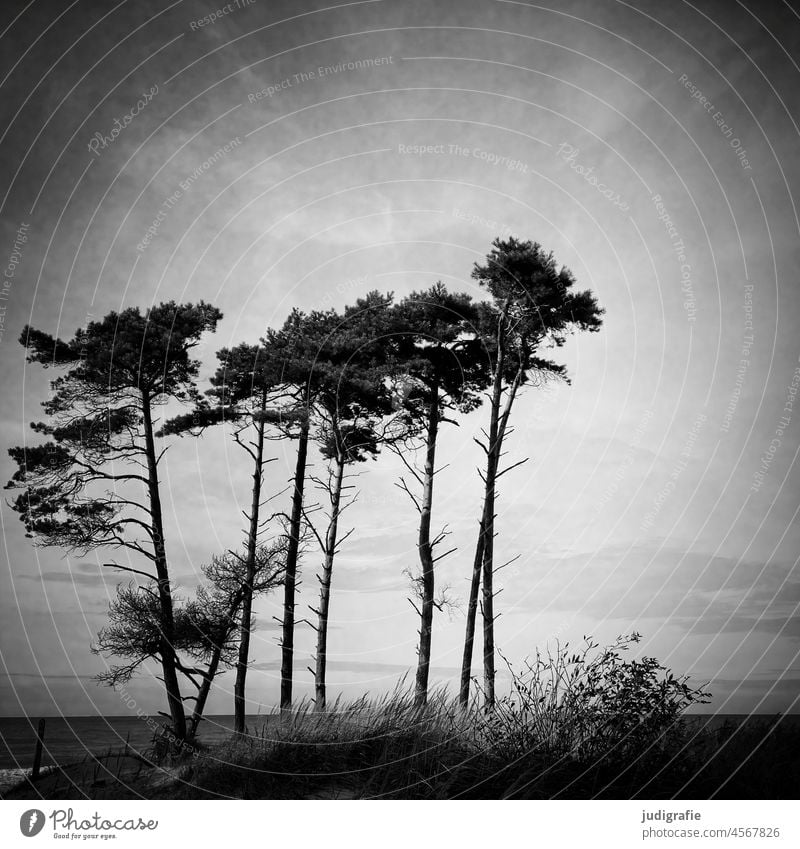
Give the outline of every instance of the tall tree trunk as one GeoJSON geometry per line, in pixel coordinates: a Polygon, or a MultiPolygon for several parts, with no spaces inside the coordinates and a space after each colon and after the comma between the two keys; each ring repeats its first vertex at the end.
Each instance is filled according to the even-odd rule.
{"type": "Polygon", "coordinates": [[[338,526],[345,461],[344,451],[340,449],[335,461],[336,465],[331,494],[331,514],[326,536],[323,569],[320,579],[320,598],[319,602],[315,670],[315,706],[317,711],[324,711],[326,707],[326,682],[327,636],[332,577],[337,542],[338,526]]]}
{"type": "Polygon", "coordinates": [[[163,530],[163,522],[153,430],[151,406],[151,400],[147,392],[142,392],[143,421],[145,434],[145,443],[148,471],[148,483],[156,574],[158,579],[158,586],[161,620],[160,652],[163,676],[172,723],[172,732],[180,742],[186,739],[186,722],[183,702],[181,696],[177,673],[177,658],[174,645],[174,616],[163,530]]]}
{"type": "Polygon", "coordinates": [[[492,709],[495,701],[494,611],[493,606],[494,599],[493,580],[494,562],[493,558],[494,544],[495,490],[497,464],[491,457],[487,463],[485,507],[484,511],[483,558],[483,593],[482,604],[484,645],[483,650],[484,682],[484,700],[486,709],[492,709]]]}
{"type": "Polygon", "coordinates": [[[418,658],[415,687],[415,703],[419,706],[426,704],[427,696],[431,650],[435,587],[434,582],[434,564],[430,533],[435,467],[435,458],[439,419],[439,409],[438,386],[434,385],[428,412],[425,463],[423,477],[423,494],[421,506],[418,542],[418,547],[422,573],[422,593],[420,611],[420,624],[418,658]]]}
{"type": "Polygon", "coordinates": [[[466,620],[466,627],[459,695],[459,701],[463,707],[468,706],[471,680],[471,671],[480,584],[483,563],[485,524],[485,514],[486,504],[484,498],[484,510],[479,525],[479,531],[473,566],[466,620]]]}
{"type": "MultiPolygon", "coordinates": [[[[519,370],[508,388],[505,406],[501,415],[500,410],[503,392],[501,379],[496,375],[493,388],[489,437],[489,447],[485,477],[485,498],[483,518],[483,596],[482,603],[484,646],[484,692],[485,708],[490,709],[494,706],[495,696],[494,595],[493,589],[496,485],[502,448],[513,403],[525,372],[519,370]]],[[[504,364],[503,356],[499,355],[498,376],[504,364]]]]}
{"type": "MultiPolygon", "coordinates": [[[[214,650],[200,687],[190,721],[188,736],[190,740],[195,738],[199,724],[202,718],[213,681],[217,673],[226,637],[220,640],[214,650]]],[[[243,592],[243,586],[232,600],[227,612],[227,621],[233,620],[236,616],[242,602],[243,592]]]]}
{"type": "Polygon", "coordinates": [[[302,525],[302,514],[310,423],[309,416],[305,416],[299,436],[290,522],[284,585],[284,606],[282,628],[282,650],[280,700],[281,712],[286,713],[291,710],[292,698],[294,630],[295,601],[297,566],[302,525]]]}
{"type": "Polygon", "coordinates": [[[215,649],[208,667],[204,675],[195,703],[189,723],[188,740],[194,740],[196,736],[198,727],[203,715],[212,684],[218,669],[221,657],[221,649],[215,649]]]}
{"type": "MultiPolygon", "coordinates": [[[[242,589],[242,604],[239,647],[234,688],[234,733],[242,736],[245,731],[245,691],[251,633],[253,587],[256,574],[256,558],[259,523],[259,513],[263,475],[263,463],[265,424],[263,416],[257,425],[255,460],[254,465],[250,521],[247,542],[247,557],[245,579],[242,589]]],[[[263,414],[267,396],[263,396],[261,408],[263,414]]]]}
{"type": "Polygon", "coordinates": [[[494,649],[493,626],[493,581],[494,491],[499,453],[498,434],[505,359],[505,337],[504,328],[508,306],[506,302],[499,315],[496,336],[497,349],[492,388],[486,470],[484,477],[484,499],[474,559],[467,615],[459,697],[462,706],[467,706],[469,699],[472,660],[480,585],[482,572],[484,577],[483,593],[484,673],[485,698],[488,706],[494,704],[494,649]]]}

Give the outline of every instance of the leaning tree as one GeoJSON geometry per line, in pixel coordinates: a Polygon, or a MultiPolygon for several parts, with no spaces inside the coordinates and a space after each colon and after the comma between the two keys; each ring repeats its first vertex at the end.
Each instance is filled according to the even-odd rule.
{"type": "MultiPolygon", "coordinates": [[[[192,703],[186,738],[193,741],[203,716],[212,685],[222,668],[235,665],[237,655],[239,616],[246,577],[246,558],[232,551],[211,558],[201,569],[205,579],[198,587],[193,597],[183,599],[173,596],[173,647],[178,657],[178,668],[189,683],[190,694],[183,697],[186,703],[192,703]]],[[[149,660],[161,663],[161,614],[158,595],[148,587],[132,583],[119,586],[109,607],[108,624],[101,629],[92,648],[92,653],[109,658],[107,666],[95,679],[114,687],[127,683],[149,660]]],[[[282,572],[282,545],[259,546],[256,575],[252,585],[254,593],[268,592],[280,584],[282,572]]]]}
{"type": "Polygon", "coordinates": [[[446,528],[434,536],[431,531],[437,444],[441,423],[456,423],[451,416],[457,412],[466,413],[478,407],[487,381],[486,359],[474,328],[480,316],[469,295],[449,292],[441,281],[426,291],[412,293],[396,306],[398,329],[404,342],[399,346],[395,378],[411,443],[421,443],[424,459],[421,470],[407,458],[407,441],[395,442],[396,452],[422,492],[418,498],[404,476],[398,485],[408,494],[419,514],[418,537],[419,574],[411,579],[416,598],[412,603],[420,618],[418,661],[415,682],[415,702],[421,706],[427,700],[434,608],[442,607],[435,590],[435,564],[453,550],[434,556],[434,550],[447,536],[446,528]]]}
{"type": "Polygon", "coordinates": [[[319,544],[323,559],[321,572],[318,576],[320,590],[318,606],[310,608],[316,615],[316,625],[312,625],[317,635],[314,673],[315,681],[315,710],[326,710],[326,677],[328,628],[335,557],[351,531],[340,536],[339,524],[342,513],[356,497],[347,495],[346,468],[376,456],[387,436],[382,423],[393,410],[393,399],[389,379],[391,372],[394,316],[391,296],[373,292],[346,308],[338,323],[319,346],[314,366],[316,387],[313,409],[313,437],[326,464],[326,474],[311,476],[311,480],[325,495],[328,502],[324,527],[318,531],[311,513],[322,506],[304,510],[309,527],[319,544]]]}
{"type": "Polygon", "coordinates": [[[552,377],[568,380],[565,367],[539,355],[543,347],[561,347],[570,331],[599,331],[603,311],[590,291],[572,291],[576,279],[565,266],[559,269],[552,253],[545,253],[539,244],[512,238],[506,240],[496,239],[484,265],[475,264],[471,276],[490,293],[491,301],[481,304],[479,328],[490,364],[489,425],[478,442],[485,455],[485,467],[481,474],[484,487],[484,495],[470,589],[460,691],[461,704],[468,704],[476,617],[481,580],[484,648],[484,698],[488,708],[494,704],[495,659],[494,636],[494,557],[496,488],[498,479],[518,463],[503,470],[499,469],[505,439],[511,432],[509,423],[514,402],[525,385],[552,377]]]}
{"type": "Polygon", "coordinates": [[[49,421],[32,423],[33,430],[47,438],[40,444],[9,449],[18,467],[7,487],[21,490],[12,503],[36,545],[64,547],[82,554],[104,548],[126,549],[150,565],[141,569],[118,563],[105,564],[152,580],[157,618],[158,650],[174,736],[186,740],[187,727],[178,676],[180,663],[175,646],[175,623],[162,513],[159,468],[165,450],[156,445],[154,415],[158,408],[170,402],[194,403],[197,398],[196,379],[200,363],[190,355],[205,331],[214,331],[222,313],[207,303],[179,305],[171,301],[152,307],[143,314],[137,307],[110,313],[100,321],[93,321],[67,342],[29,326],[23,330],[20,341],[27,349],[27,361],[63,370],[51,383],[51,397],[42,404],[49,421]]]}
{"type": "Polygon", "coordinates": [[[285,715],[291,709],[293,685],[295,614],[299,560],[307,526],[305,519],[305,489],[314,405],[319,393],[326,385],[329,378],[321,364],[325,359],[323,352],[341,319],[334,310],[316,311],[307,314],[294,308],[280,330],[269,329],[263,341],[273,360],[278,382],[283,390],[283,402],[270,414],[269,423],[283,436],[297,441],[295,468],[290,487],[292,494],[290,512],[284,516],[287,542],[284,577],[284,598],[281,625],[281,663],[280,708],[285,715]]]}
{"type": "Polygon", "coordinates": [[[243,610],[245,599],[249,599],[248,615],[252,621],[252,599],[257,595],[268,593],[282,584],[284,566],[285,546],[282,540],[270,545],[259,544],[252,555],[248,547],[244,556],[232,550],[214,558],[202,569],[207,582],[199,587],[195,598],[185,606],[190,642],[187,651],[203,665],[198,671],[199,682],[193,678],[197,691],[190,723],[190,736],[195,737],[213,683],[221,665],[236,667],[237,685],[240,668],[242,632],[251,633],[253,621],[245,622],[243,610]]]}
{"type": "Polygon", "coordinates": [[[283,396],[277,375],[275,359],[264,344],[254,345],[243,343],[235,347],[222,349],[216,354],[220,365],[211,380],[212,387],[192,411],[175,417],[166,423],[161,432],[180,434],[187,432],[198,435],[211,425],[227,424],[236,443],[246,454],[252,464],[250,503],[249,512],[243,511],[247,525],[243,555],[231,550],[228,556],[241,559],[243,568],[241,591],[239,639],[234,688],[234,732],[240,735],[245,733],[246,695],[246,680],[249,661],[254,583],[258,569],[257,554],[264,524],[261,517],[263,483],[265,466],[274,459],[265,457],[265,442],[269,438],[268,427],[283,396]]]}

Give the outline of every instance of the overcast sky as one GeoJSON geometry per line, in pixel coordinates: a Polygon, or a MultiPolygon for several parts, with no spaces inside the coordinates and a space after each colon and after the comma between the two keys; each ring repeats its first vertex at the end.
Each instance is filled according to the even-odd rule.
{"type": "MultiPolygon", "coordinates": [[[[560,352],[573,384],[528,391],[518,402],[508,460],[531,459],[503,480],[498,505],[498,559],[519,558],[499,575],[497,646],[513,662],[549,643],[640,631],[643,652],[712,686],[713,709],[728,713],[794,711],[800,686],[798,458],[800,439],[798,300],[798,66],[799,17],[786,2],[553,2],[382,0],[337,4],[234,0],[220,11],[208,2],[16,3],[3,21],[1,282],[2,442],[16,446],[30,440],[51,373],[26,365],[18,337],[24,323],[65,336],[112,309],[170,300],[211,300],[225,313],[217,332],[201,346],[204,389],[218,348],[257,338],[293,308],[340,307],[373,288],[404,294],[437,281],[482,298],[469,272],[499,234],[538,240],[595,293],[607,313],[601,333],[573,339],[560,352]]],[[[96,560],[31,546],[15,513],[2,505],[2,715],[127,713],[120,695],[91,681],[103,663],[88,652],[120,576],[99,570],[96,560]]],[[[399,462],[388,455],[361,467],[360,497],[343,524],[355,527],[336,564],[331,612],[329,693],[388,690],[415,661],[417,623],[402,570],[415,564],[415,510],[395,484],[399,462]]],[[[208,557],[237,544],[249,492],[247,460],[222,429],[171,446],[163,474],[169,558],[178,588],[189,592],[208,557]]],[[[442,433],[433,523],[449,526],[457,552],[442,562],[438,580],[466,599],[480,505],[479,450],[471,440],[487,414],[483,409],[442,433]]],[[[278,700],[277,596],[258,601],[248,710],[267,710],[278,700]]],[[[445,683],[458,673],[465,617],[458,612],[435,620],[431,677],[445,683]]],[[[302,623],[297,631],[296,693],[310,693],[314,631],[302,623]]],[[[291,473],[293,445],[274,444],[265,487],[277,493],[291,473]]],[[[161,684],[145,676],[128,687],[145,711],[161,709],[161,684]]],[[[309,550],[297,615],[316,600],[319,556],[309,550]]],[[[231,713],[232,676],[216,686],[209,711],[231,713]]],[[[4,450],[0,465],[4,481],[14,471],[4,450]]]]}

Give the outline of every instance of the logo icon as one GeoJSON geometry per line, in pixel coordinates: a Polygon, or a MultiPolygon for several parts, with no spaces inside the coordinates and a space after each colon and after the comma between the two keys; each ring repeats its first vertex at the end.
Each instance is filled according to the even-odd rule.
{"type": "Polygon", "coordinates": [[[37,836],[44,826],[45,822],[45,815],[41,810],[35,809],[31,809],[22,814],[20,821],[20,829],[22,834],[28,837],[37,836]]]}

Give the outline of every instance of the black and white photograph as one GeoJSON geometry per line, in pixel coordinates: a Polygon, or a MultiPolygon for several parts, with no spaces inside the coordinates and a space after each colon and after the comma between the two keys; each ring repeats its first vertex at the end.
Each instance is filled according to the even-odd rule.
{"type": "Polygon", "coordinates": [[[800,829],[800,338],[800,2],[792,0],[391,0],[5,0],[0,15],[0,478],[0,816],[2,845],[30,845],[27,838],[179,841],[205,846],[197,801],[235,801],[267,838],[271,811],[293,810],[288,840],[300,847],[327,840],[324,822],[304,818],[305,805],[321,801],[434,802],[419,808],[359,806],[370,823],[349,845],[375,847],[380,827],[429,846],[450,839],[447,801],[473,801],[480,844],[520,839],[489,831],[489,819],[559,817],[560,846],[625,846],[672,839],[687,845],[798,845],[800,829]]]}

